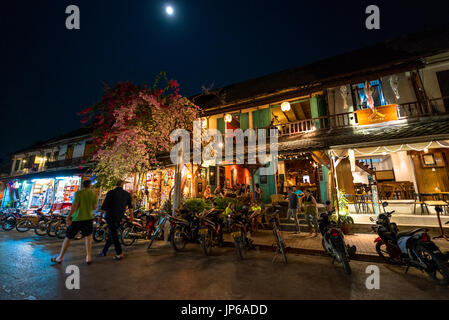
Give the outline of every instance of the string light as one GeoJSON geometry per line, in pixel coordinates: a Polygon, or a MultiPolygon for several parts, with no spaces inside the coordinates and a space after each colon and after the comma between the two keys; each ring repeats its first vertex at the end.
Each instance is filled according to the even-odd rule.
{"type": "MultiPolygon", "coordinates": [[[[395,150],[391,150],[387,147],[386,146],[382,146],[377,148],[372,152],[369,153],[363,152],[357,149],[354,149],[354,151],[362,155],[369,156],[369,155],[373,155],[377,153],[383,149],[387,151],[387,152],[394,153],[401,151],[405,146],[412,150],[420,152],[428,150],[434,142],[438,143],[441,147],[445,148],[449,148],[449,146],[446,146],[442,144],[438,141],[432,141],[425,147],[421,149],[408,144],[402,145],[397,149],[395,150]]],[[[382,152],[383,155],[386,152],[382,152]]]]}

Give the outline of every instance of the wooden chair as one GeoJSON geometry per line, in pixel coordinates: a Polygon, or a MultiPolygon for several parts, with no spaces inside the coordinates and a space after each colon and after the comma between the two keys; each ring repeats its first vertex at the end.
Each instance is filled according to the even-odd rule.
{"type": "Polygon", "coordinates": [[[414,198],[414,212],[412,213],[416,214],[416,207],[418,204],[421,208],[421,216],[424,212],[424,207],[429,215],[430,213],[430,212],[426,204],[425,203],[425,197],[431,196],[431,194],[416,193],[415,192],[413,196],[414,198]]]}

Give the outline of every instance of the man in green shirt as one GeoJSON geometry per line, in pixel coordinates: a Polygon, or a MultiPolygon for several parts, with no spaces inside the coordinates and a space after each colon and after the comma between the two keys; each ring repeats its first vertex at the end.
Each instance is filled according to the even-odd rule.
{"type": "Polygon", "coordinates": [[[86,263],[90,265],[91,261],[92,233],[93,233],[93,211],[97,205],[97,197],[91,189],[91,181],[86,179],[83,183],[83,189],[75,193],[75,197],[69,214],[67,218],[67,228],[66,237],[62,245],[61,251],[58,257],[50,259],[53,263],[61,263],[70,243],[79,231],[85,239],[86,255],[86,263]]]}

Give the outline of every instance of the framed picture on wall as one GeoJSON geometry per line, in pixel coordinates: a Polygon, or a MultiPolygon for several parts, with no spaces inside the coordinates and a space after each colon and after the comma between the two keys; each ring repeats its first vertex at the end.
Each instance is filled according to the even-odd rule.
{"type": "Polygon", "coordinates": [[[434,167],[436,166],[436,162],[434,154],[423,154],[421,157],[423,167],[434,167]]]}
{"type": "Polygon", "coordinates": [[[260,184],[267,184],[267,176],[265,175],[261,175],[260,178],[260,184]]]}

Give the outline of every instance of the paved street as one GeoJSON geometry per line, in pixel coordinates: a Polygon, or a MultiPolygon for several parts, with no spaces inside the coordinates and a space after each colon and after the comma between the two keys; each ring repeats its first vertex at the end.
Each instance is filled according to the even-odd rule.
{"type": "MultiPolygon", "coordinates": [[[[50,259],[59,249],[61,240],[35,236],[32,232],[21,234],[14,231],[8,232],[0,231],[0,299],[7,299],[449,299],[449,288],[436,287],[424,274],[412,269],[406,276],[402,267],[378,264],[381,274],[381,290],[368,291],[365,286],[367,262],[352,261],[353,274],[349,276],[344,274],[341,266],[331,264],[330,259],[324,257],[289,254],[289,265],[283,265],[280,261],[272,265],[273,253],[265,251],[253,251],[248,254],[247,260],[238,263],[232,248],[214,249],[214,257],[204,257],[198,245],[189,245],[184,253],[174,253],[167,243],[160,242],[148,253],[144,242],[126,250],[127,258],[122,261],[112,261],[112,257],[96,258],[91,266],[84,265],[83,241],[74,241],[62,265],[51,266],[50,259]],[[64,285],[66,277],[65,268],[72,264],[80,266],[81,290],[67,290],[64,285]]],[[[101,245],[94,244],[94,253],[99,252],[101,245]]]]}

